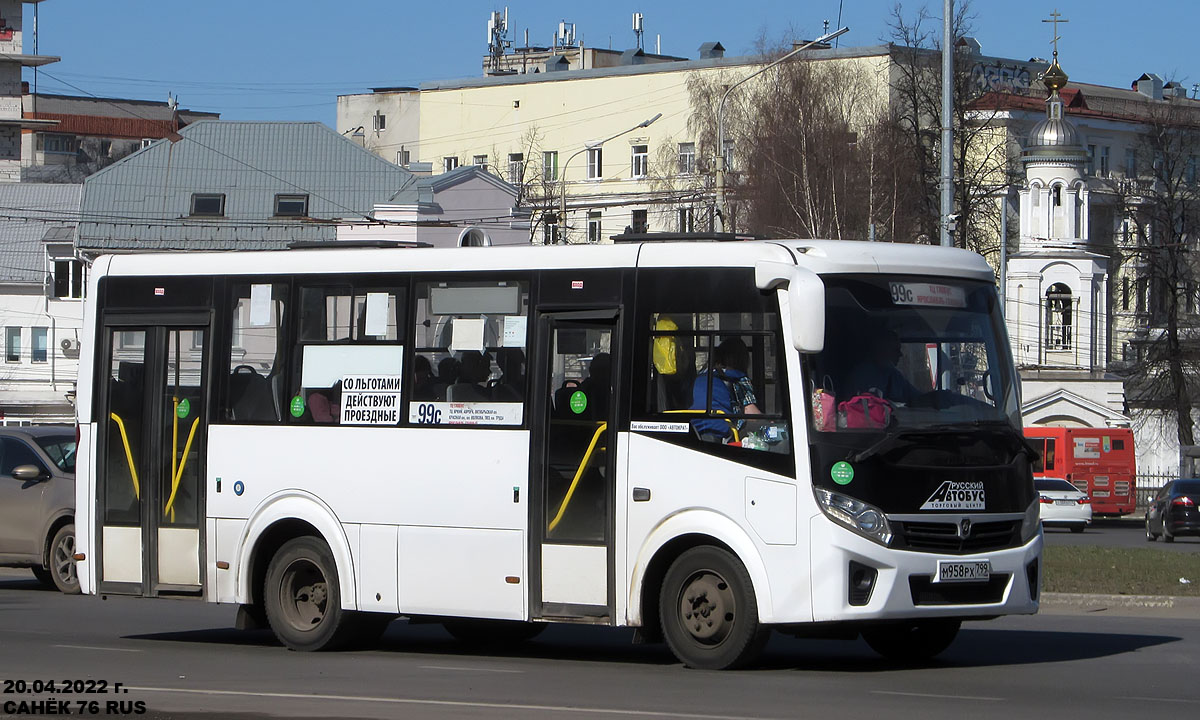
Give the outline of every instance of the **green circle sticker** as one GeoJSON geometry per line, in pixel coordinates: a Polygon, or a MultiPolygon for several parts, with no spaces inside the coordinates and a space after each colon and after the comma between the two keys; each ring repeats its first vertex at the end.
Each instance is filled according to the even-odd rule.
{"type": "Polygon", "coordinates": [[[190,404],[189,400],[185,398],[179,402],[176,408],[176,414],[178,418],[183,419],[189,415],[190,411],[190,404]]]}
{"type": "Polygon", "coordinates": [[[842,485],[848,484],[853,480],[854,474],[854,470],[850,463],[843,461],[839,461],[832,466],[830,474],[835,483],[842,485]]]}
{"type": "Polygon", "coordinates": [[[583,413],[587,406],[587,395],[582,391],[576,390],[578,391],[573,392],[569,400],[569,407],[575,414],[579,414],[583,413]]]}
{"type": "Polygon", "coordinates": [[[293,417],[299,418],[305,412],[305,403],[303,397],[299,395],[292,397],[290,405],[290,412],[293,417]]]}

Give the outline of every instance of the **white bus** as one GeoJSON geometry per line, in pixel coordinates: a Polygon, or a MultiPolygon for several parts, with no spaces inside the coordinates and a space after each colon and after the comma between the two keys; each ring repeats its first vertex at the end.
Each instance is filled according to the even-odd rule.
{"type": "Polygon", "coordinates": [[[91,275],[79,385],[78,575],[84,593],[191,597],[239,605],[239,627],[267,626],[292,650],[318,650],[377,636],[393,617],[443,623],[456,637],[517,642],[554,622],[636,627],[643,640],[663,640],[687,666],[724,669],[751,663],[770,633],[859,636],[885,656],[925,659],[948,647],[963,620],[1037,612],[1042,541],[1028,447],[1022,439],[1017,381],[990,268],[978,255],[952,249],[872,243],[796,241],[645,242],[573,247],[296,249],[287,251],[121,255],[98,258],[91,275]]]}

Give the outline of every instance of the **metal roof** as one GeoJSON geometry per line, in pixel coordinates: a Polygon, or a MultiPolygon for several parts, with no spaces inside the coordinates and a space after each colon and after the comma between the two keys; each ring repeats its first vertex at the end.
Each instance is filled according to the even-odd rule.
{"type": "Polygon", "coordinates": [[[384,203],[415,181],[412,173],[377,156],[320,123],[280,122],[234,122],[202,120],[180,130],[178,141],[160,140],[85,179],[78,247],[84,251],[169,250],[280,249],[295,241],[334,240],[336,219],[369,216],[376,203],[384,203]],[[276,194],[308,195],[308,218],[274,217],[276,194]],[[191,200],[194,193],[224,194],[223,217],[191,217],[191,200]]]}
{"type": "Polygon", "coordinates": [[[0,283],[43,283],[46,270],[45,251],[42,241],[49,231],[66,234],[69,242],[70,227],[78,216],[82,185],[76,184],[0,183],[0,283]]]}

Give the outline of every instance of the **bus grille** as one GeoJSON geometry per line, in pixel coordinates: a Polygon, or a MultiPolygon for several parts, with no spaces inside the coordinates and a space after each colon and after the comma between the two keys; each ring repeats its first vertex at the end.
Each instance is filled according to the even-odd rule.
{"type": "Polygon", "coordinates": [[[895,522],[897,533],[892,547],[925,552],[936,552],[956,554],[969,554],[1019,546],[1020,519],[974,523],[966,537],[959,537],[957,522],[921,522],[913,521],[895,522]]]}
{"type": "Polygon", "coordinates": [[[960,583],[933,583],[930,576],[910,576],[909,581],[912,600],[915,606],[946,605],[994,604],[1002,601],[1012,575],[1005,573],[993,575],[988,582],[960,583]]]}

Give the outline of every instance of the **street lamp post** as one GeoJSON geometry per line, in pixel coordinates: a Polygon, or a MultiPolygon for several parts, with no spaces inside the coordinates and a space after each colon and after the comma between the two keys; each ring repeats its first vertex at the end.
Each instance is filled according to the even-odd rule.
{"type": "Polygon", "coordinates": [[[726,101],[732,91],[750,79],[780,64],[801,52],[817,44],[825,43],[849,31],[849,27],[844,27],[804,44],[742,79],[725,90],[719,102],[717,113],[717,148],[716,171],[716,197],[718,221],[718,231],[725,232],[725,220],[727,213],[725,205],[725,163],[723,113],[726,101]]]}
{"type": "Polygon", "coordinates": [[[605,143],[635,130],[647,127],[661,117],[663,113],[657,113],[652,117],[634,126],[613,135],[602,140],[586,143],[584,147],[568,157],[559,170],[560,190],[560,204],[559,223],[563,230],[564,243],[566,239],[566,216],[566,171],[570,161],[582,153],[600,147],[605,143]]]}

